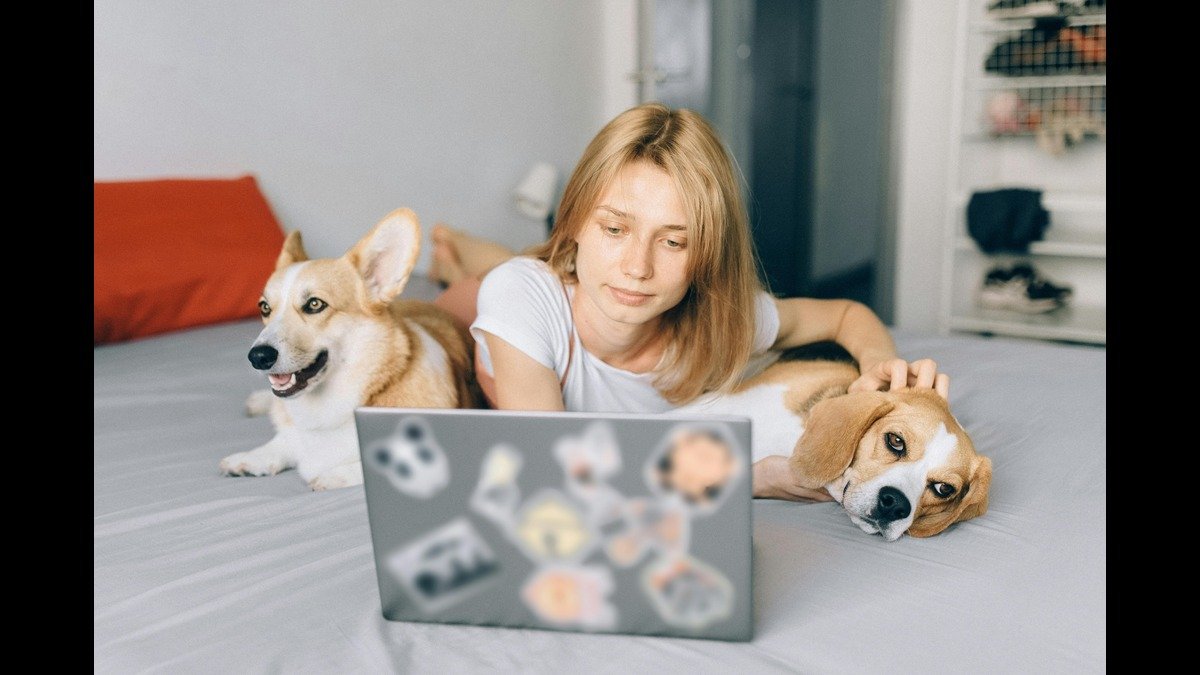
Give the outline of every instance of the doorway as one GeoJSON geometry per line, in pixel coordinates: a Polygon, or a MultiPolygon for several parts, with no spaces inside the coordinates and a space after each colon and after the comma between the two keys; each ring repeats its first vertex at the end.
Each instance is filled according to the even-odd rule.
{"type": "Polygon", "coordinates": [[[890,3],[863,0],[639,0],[643,84],[641,98],[694,109],[712,119],[743,171],[747,201],[763,280],[776,295],[856,299],[871,307],[886,322],[891,323],[894,239],[890,181],[890,113],[892,9],[890,3]]]}

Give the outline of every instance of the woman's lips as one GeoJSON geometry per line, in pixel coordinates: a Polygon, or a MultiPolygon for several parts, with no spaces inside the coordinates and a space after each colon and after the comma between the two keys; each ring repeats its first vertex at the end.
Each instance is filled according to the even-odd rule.
{"type": "Polygon", "coordinates": [[[648,302],[654,296],[651,294],[645,294],[609,286],[607,288],[612,296],[618,303],[629,306],[639,306],[648,302]]]}

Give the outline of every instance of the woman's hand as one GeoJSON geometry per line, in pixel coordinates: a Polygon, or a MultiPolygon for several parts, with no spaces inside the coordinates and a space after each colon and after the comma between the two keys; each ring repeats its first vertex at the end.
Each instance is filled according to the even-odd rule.
{"type": "Polygon", "coordinates": [[[933,389],[943,398],[948,400],[949,378],[947,374],[938,372],[936,362],[927,358],[911,362],[901,358],[891,358],[879,362],[863,370],[861,376],[848,387],[848,392],[894,390],[906,388],[933,389]]]}
{"type": "Polygon", "coordinates": [[[833,498],[824,488],[812,489],[795,485],[792,480],[787,457],[779,455],[772,455],[755,462],[752,467],[752,497],[807,502],[832,502],[833,498]]]}

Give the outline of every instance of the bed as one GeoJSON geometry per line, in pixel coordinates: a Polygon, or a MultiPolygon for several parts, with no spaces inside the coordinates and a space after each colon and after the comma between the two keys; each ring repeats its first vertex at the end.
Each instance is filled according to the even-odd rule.
{"type": "MultiPolygon", "coordinates": [[[[1103,672],[1106,665],[1106,350],[1099,348],[996,338],[895,333],[901,354],[914,358],[931,354],[952,377],[951,409],[995,465],[989,512],[930,539],[903,538],[891,544],[861,532],[837,505],[756,501],[753,508],[755,638],[749,643],[394,622],[382,618],[362,486],[312,493],[293,471],[257,479],[220,477],[216,463],[228,453],[253,448],[271,436],[267,419],[243,417],[243,400],[261,384],[244,360],[260,323],[246,319],[94,348],[94,666],[96,672],[670,672],[1040,672],[1103,672]]],[[[437,288],[415,278],[404,295],[430,299],[437,288]]]]}

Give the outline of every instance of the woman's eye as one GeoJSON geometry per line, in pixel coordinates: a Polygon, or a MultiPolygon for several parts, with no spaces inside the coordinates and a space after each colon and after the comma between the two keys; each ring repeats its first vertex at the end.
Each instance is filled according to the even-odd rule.
{"type": "Polygon", "coordinates": [[[602,225],[602,230],[606,233],[610,235],[616,236],[622,234],[622,229],[618,226],[606,225],[602,225]]]}
{"type": "Polygon", "coordinates": [[[685,247],[685,243],[677,240],[668,239],[664,241],[669,248],[677,249],[685,247]]]}
{"type": "Polygon", "coordinates": [[[904,439],[897,434],[887,431],[884,435],[885,444],[888,450],[897,456],[903,458],[906,454],[906,447],[904,439]]]}
{"type": "Polygon", "coordinates": [[[315,314],[324,310],[329,304],[319,298],[313,297],[308,300],[303,307],[303,311],[308,314],[315,314]]]}
{"type": "Polygon", "coordinates": [[[942,482],[935,482],[929,484],[929,489],[937,496],[944,499],[953,495],[956,491],[955,486],[942,482]]]}
{"type": "Polygon", "coordinates": [[[269,316],[271,312],[271,308],[269,304],[264,300],[259,300],[258,306],[261,316],[265,318],[269,316]]]}

